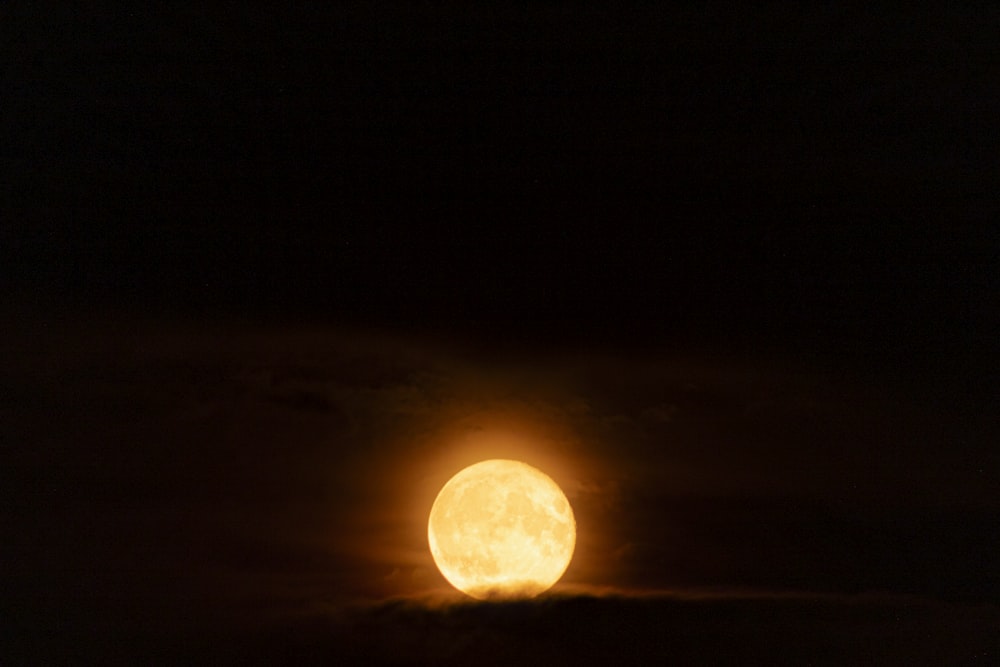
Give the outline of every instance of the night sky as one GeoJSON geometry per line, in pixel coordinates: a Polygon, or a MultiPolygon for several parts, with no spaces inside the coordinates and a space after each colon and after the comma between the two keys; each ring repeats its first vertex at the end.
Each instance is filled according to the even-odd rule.
{"type": "Polygon", "coordinates": [[[752,12],[709,1],[694,9],[558,2],[496,3],[186,4],[109,12],[74,6],[0,9],[3,93],[0,97],[0,527],[0,662],[12,664],[993,664],[1000,659],[1000,66],[1000,12],[973,9],[877,11],[860,3],[811,3],[752,12]],[[481,604],[462,597],[438,574],[426,544],[426,519],[437,490],[460,468],[486,458],[517,458],[546,471],[566,492],[578,520],[578,549],[561,583],[534,601],[481,604]]]}

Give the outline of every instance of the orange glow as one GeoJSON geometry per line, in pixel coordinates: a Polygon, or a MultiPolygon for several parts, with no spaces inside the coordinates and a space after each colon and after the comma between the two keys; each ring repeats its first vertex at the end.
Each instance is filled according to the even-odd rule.
{"type": "Polygon", "coordinates": [[[428,540],[434,561],[443,575],[455,588],[477,599],[503,599],[533,597],[551,587],[564,573],[572,557],[576,539],[576,525],[572,509],[566,497],[556,483],[542,472],[522,462],[503,459],[491,459],[465,468],[449,480],[441,490],[432,507],[428,523],[428,540]]]}

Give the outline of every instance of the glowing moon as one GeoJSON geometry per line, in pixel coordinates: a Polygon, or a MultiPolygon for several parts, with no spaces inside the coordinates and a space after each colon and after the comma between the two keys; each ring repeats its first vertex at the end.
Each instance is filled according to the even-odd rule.
{"type": "Polygon", "coordinates": [[[434,561],[445,578],[457,589],[477,599],[533,597],[553,586],[566,570],[574,551],[576,535],[575,519],[568,501],[556,482],[540,471],[520,461],[494,459],[477,463],[462,470],[450,479],[440,491],[432,507],[428,524],[428,540],[434,561]]]}

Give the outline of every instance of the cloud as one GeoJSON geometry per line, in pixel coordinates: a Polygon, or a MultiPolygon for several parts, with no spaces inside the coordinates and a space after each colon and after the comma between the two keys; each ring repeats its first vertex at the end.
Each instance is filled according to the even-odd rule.
{"type": "MultiPolygon", "coordinates": [[[[304,646],[336,653],[323,637],[358,622],[392,640],[392,619],[410,609],[403,631],[416,639],[422,626],[433,651],[450,623],[485,642],[437,656],[447,665],[477,647],[504,657],[505,626],[485,622],[500,613],[410,601],[335,622],[326,613],[346,599],[395,597],[443,584],[426,548],[426,517],[435,494],[455,470],[485,457],[521,458],[553,475],[571,499],[580,529],[577,549],[561,590],[588,584],[648,587],[711,585],[858,591],[871,588],[996,600],[996,511],[959,505],[987,484],[936,486],[942,472],[962,471],[963,449],[928,448],[944,429],[924,429],[894,394],[807,366],[701,357],[679,351],[633,358],[611,353],[528,349],[504,354],[332,327],[86,322],[17,339],[0,378],[11,400],[1,406],[16,498],[31,499],[14,520],[11,578],[30,601],[72,583],[75,600],[102,601],[112,592],[120,609],[190,599],[208,620],[246,613],[311,618],[315,628],[296,627],[304,646]],[[955,512],[912,510],[917,483],[958,505],[955,512]]],[[[697,616],[705,607],[671,598],[656,603],[585,587],[575,603],[550,601],[527,607],[559,641],[550,645],[520,627],[547,660],[557,648],[578,656],[558,618],[584,607],[644,650],[658,651],[653,618],[686,633],[678,605],[697,616]],[[616,617],[637,622],[634,636],[616,617]]],[[[342,636],[345,654],[383,650],[364,643],[368,630],[342,636]]],[[[584,625],[582,631],[599,638],[601,629],[584,625]]],[[[675,638],[663,646],[683,653],[675,638]]]]}
{"type": "Polygon", "coordinates": [[[851,596],[771,593],[764,591],[633,591],[611,589],[548,595],[532,600],[498,603],[475,603],[441,593],[431,593],[333,611],[329,627],[314,626],[315,634],[287,630],[296,640],[285,644],[276,637],[266,653],[273,657],[303,659],[306,664],[328,660],[343,664],[437,664],[442,665],[589,664],[753,664],[788,665],[899,664],[919,665],[970,664],[995,656],[1000,647],[1000,609],[963,607],[916,598],[875,595],[851,596]]]}

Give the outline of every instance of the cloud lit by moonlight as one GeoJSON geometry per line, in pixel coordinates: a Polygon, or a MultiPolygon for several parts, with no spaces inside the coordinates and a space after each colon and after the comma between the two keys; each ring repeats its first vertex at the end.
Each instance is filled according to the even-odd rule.
{"type": "Polygon", "coordinates": [[[575,519],[567,498],[555,482],[542,472],[522,462],[503,459],[493,459],[474,464],[460,471],[444,485],[433,504],[428,523],[428,540],[435,563],[446,579],[459,590],[477,599],[510,599],[534,597],[557,582],[568,566],[573,554],[576,536],[575,519]]]}

